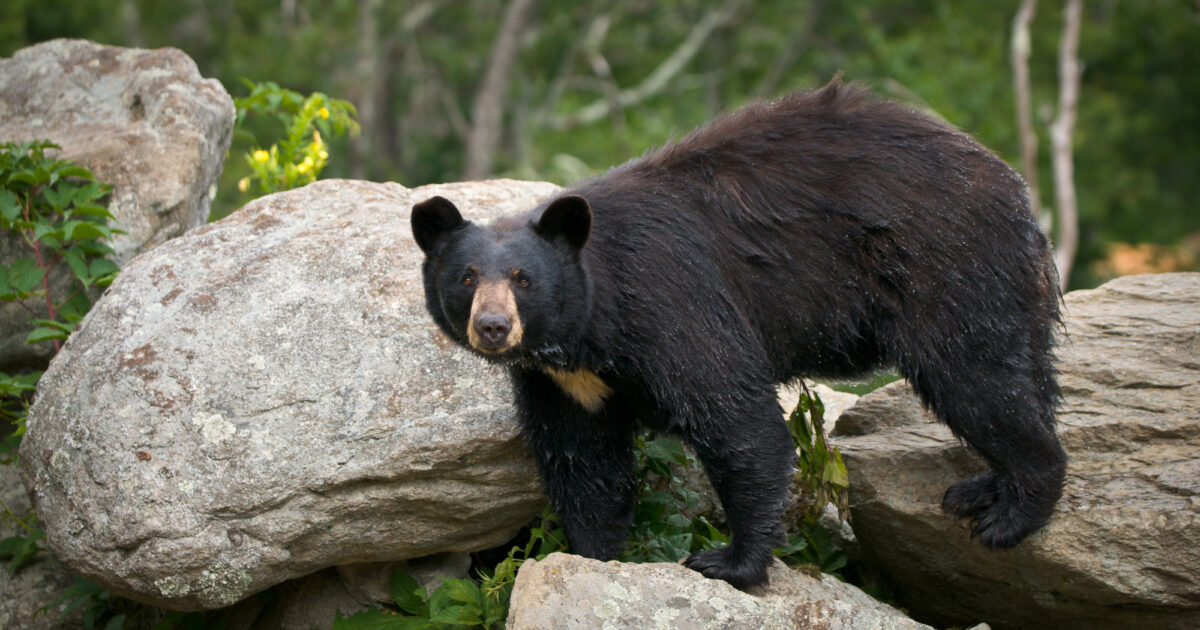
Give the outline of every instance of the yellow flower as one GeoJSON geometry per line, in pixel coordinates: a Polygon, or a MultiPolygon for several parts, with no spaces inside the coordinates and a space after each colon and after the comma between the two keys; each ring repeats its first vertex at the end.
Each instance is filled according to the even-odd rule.
{"type": "Polygon", "coordinates": [[[313,161],[310,157],[306,157],[302,163],[297,167],[298,173],[305,173],[309,171],[313,166],[313,161]]]}
{"type": "Polygon", "coordinates": [[[321,160],[325,160],[328,159],[329,155],[327,151],[323,150],[319,151],[318,156],[321,160]]]}
{"type": "Polygon", "coordinates": [[[319,110],[319,114],[322,119],[328,119],[329,117],[329,112],[327,108],[322,106],[319,110]]]}
{"type": "Polygon", "coordinates": [[[240,192],[245,192],[249,189],[250,181],[248,177],[245,177],[238,181],[237,187],[240,192]]]}
{"type": "Polygon", "coordinates": [[[259,149],[254,152],[253,155],[254,160],[260,163],[264,163],[268,161],[270,157],[269,153],[267,151],[259,149]]]}
{"type": "Polygon", "coordinates": [[[319,146],[323,144],[323,142],[321,138],[318,130],[313,130],[313,143],[319,146]]]}

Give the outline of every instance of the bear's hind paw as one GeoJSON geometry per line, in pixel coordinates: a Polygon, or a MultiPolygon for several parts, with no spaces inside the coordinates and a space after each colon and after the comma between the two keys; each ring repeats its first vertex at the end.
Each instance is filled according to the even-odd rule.
{"type": "Polygon", "coordinates": [[[743,591],[759,585],[765,585],[768,580],[767,569],[773,556],[768,553],[767,563],[757,562],[743,554],[735,554],[730,547],[698,551],[683,561],[683,565],[711,579],[720,579],[743,591]]]}
{"type": "Polygon", "coordinates": [[[971,535],[987,548],[995,550],[1012,548],[1046,523],[1055,501],[1039,501],[1037,494],[1021,488],[1013,478],[1002,477],[993,472],[988,472],[952,485],[943,496],[942,510],[951,516],[970,520],[972,531],[971,535]]]}

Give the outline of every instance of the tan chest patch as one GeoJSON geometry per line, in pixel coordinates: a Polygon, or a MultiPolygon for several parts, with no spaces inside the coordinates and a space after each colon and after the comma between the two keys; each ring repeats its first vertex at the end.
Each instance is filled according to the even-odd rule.
{"type": "Polygon", "coordinates": [[[543,368],[544,372],[554,380],[556,384],[590,413],[594,413],[602,409],[605,399],[614,392],[603,380],[590,370],[563,371],[552,368],[543,368]]]}

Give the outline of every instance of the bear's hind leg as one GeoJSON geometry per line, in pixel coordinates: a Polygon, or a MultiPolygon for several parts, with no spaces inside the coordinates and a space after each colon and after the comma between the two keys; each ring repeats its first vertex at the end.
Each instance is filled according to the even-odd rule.
{"type": "Polygon", "coordinates": [[[686,559],[684,564],[710,578],[723,579],[739,589],[767,582],[767,570],[773,560],[773,548],[783,542],[782,522],[794,455],[794,447],[773,390],[765,387],[761,394],[732,407],[727,403],[696,406],[708,409],[685,426],[684,435],[696,452],[718,494],[731,529],[731,541],[727,547],[697,552],[686,559]]]}
{"type": "Polygon", "coordinates": [[[1056,396],[1050,369],[1021,369],[1010,362],[998,361],[985,365],[963,366],[952,375],[929,370],[905,371],[918,393],[951,430],[985,459],[992,470],[952,485],[943,496],[942,508],[948,515],[971,520],[972,536],[991,549],[1011,548],[1047,522],[1062,492],[1066,467],[1066,456],[1054,432],[1054,411],[1056,396]]]}

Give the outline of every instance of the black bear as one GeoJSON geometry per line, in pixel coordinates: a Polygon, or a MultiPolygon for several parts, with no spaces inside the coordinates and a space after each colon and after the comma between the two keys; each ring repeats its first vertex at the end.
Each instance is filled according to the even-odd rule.
{"type": "Polygon", "coordinates": [[[900,370],[924,402],[991,466],[989,472],[953,485],[943,497],[944,511],[971,521],[974,535],[989,548],[1010,548],[1045,523],[1061,493],[1066,457],[1053,430],[1058,391],[1051,355],[1060,295],[1046,240],[1029,208],[1025,183],[1003,161],[962,132],[861,89],[837,84],[742,108],[700,128],[678,142],[574,187],[525,214],[481,226],[464,220],[452,202],[437,196],[413,207],[412,235],[425,254],[423,274],[427,307],[434,320],[454,341],[510,369],[522,431],[575,554],[610,560],[621,551],[631,519],[635,489],[631,443],[638,427],[675,432],[694,448],[725,508],[732,534],[728,547],[692,554],[685,565],[741,588],[764,582],[781,527],[794,450],[772,385],[802,376],[846,376],[889,364],[900,370]]]}

